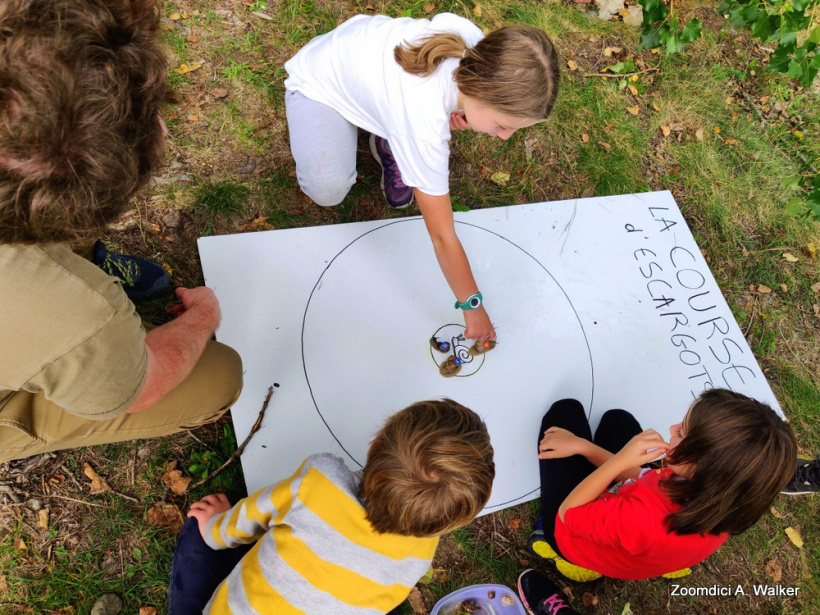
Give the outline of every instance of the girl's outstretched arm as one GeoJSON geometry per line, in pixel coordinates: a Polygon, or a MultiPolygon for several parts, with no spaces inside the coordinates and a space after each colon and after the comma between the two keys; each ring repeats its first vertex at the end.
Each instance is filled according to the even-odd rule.
{"type": "Polygon", "coordinates": [[[596,500],[612,481],[619,477],[623,472],[636,468],[657,458],[660,453],[668,452],[669,446],[655,430],[648,429],[632,438],[619,452],[611,457],[575,487],[559,507],[558,515],[562,522],[567,510],[583,505],[596,500]]]}
{"type": "MultiPolygon", "coordinates": [[[[457,300],[461,302],[479,291],[471,270],[468,258],[455,231],[452,207],[449,195],[433,196],[414,188],[415,196],[433,244],[437,259],[443,273],[457,300]]],[[[465,337],[472,339],[496,339],[496,334],[491,321],[483,305],[477,309],[464,311],[466,328],[465,337]]]]}

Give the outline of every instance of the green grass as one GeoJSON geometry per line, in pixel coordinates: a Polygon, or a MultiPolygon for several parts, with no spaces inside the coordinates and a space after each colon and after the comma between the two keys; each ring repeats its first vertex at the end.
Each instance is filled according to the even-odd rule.
{"type": "Polygon", "coordinates": [[[251,193],[251,189],[244,185],[230,181],[218,183],[203,183],[198,186],[190,210],[204,219],[205,223],[205,233],[210,234],[213,229],[214,223],[219,219],[229,220],[246,212],[248,199],[251,193]]]}

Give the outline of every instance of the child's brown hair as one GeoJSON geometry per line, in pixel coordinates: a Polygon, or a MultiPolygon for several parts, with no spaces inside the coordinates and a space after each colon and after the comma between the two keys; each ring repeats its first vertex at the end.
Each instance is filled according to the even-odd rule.
{"type": "Polygon", "coordinates": [[[796,459],[796,442],[791,428],[767,405],[744,395],[723,389],[711,389],[701,394],[692,405],[686,419],[686,434],[666,460],[677,465],[690,464],[695,470],[684,480],[671,479],[662,484],[673,501],[684,507],[667,517],[668,528],[680,534],[714,533],[738,534],[753,526],[768,509],[779,492],[794,475],[796,459]]]}
{"type": "Polygon", "coordinates": [[[454,78],[461,93],[481,102],[498,112],[513,117],[542,120],[549,116],[557,97],[560,75],[558,55],[549,37],[541,30],[531,26],[513,25],[496,29],[470,49],[459,35],[443,33],[434,35],[414,45],[399,45],[394,50],[394,58],[405,71],[420,76],[428,76],[448,57],[460,57],[459,67],[454,71],[454,78]]]}
{"type": "Polygon", "coordinates": [[[493,451],[485,424],[477,414],[451,399],[418,402],[391,416],[374,439],[369,450],[359,494],[363,501],[368,519],[377,532],[423,537],[435,536],[464,526],[480,512],[489,498],[495,473],[493,451]]]}
{"type": "Polygon", "coordinates": [[[161,159],[164,135],[158,110],[166,98],[166,61],[156,37],[161,19],[157,0],[3,0],[0,4],[0,243],[86,242],[98,236],[103,228],[125,210],[132,195],[146,182],[161,159]]]}

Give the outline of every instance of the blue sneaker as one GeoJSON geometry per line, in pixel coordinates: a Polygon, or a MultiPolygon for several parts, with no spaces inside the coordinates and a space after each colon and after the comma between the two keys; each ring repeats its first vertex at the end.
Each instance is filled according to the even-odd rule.
{"type": "Polygon", "coordinates": [[[522,572],[518,579],[518,593],[525,608],[530,615],[578,615],[576,611],[569,605],[566,598],[560,590],[557,585],[535,570],[529,569],[522,572]]]}
{"type": "Polygon", "coordinates": [[[386,139],[371,134],[369,142],[372,154],[382,169],[381,188],[389,206],[394,209],[404,209],[410,206],[414,197],[413,188],[406,185],[402,180],[401,174],[386,139]]]}
{"type": "Polygon", "coordinates": [[[126,294],[133,302],[145,301],[159,296],[168,292],[170,287],[170,276],[166,270],[158,264],[136,256],[112,253],[108,251],[102,241],[98,240],[94,246],[92,262],[108,274],[119,279],[126,294]]]}

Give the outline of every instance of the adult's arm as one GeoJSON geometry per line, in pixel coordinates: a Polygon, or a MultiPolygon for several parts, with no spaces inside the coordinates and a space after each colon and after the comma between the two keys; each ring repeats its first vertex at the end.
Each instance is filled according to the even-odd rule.
{"type": "Polygon", "coordinates": [[[625,471],[638,467],[653,460],[662,452],[668,452],[669,446],[655,430],[648,429],[632,438],[617,454],[613,455],[575,487],[561,504],[558,513],[562,523],[567,510],[595,501],[609,485],[614,480],[625,471]]]}
{"type": "MultiPolygon", "coordinates": [[[[429,195],[417,189],[413,190],[433,245],[437,259],[443,274],[458,301],[462,302],[479,290],[472,273],[468,258],[455,231],[451,200],[449,194],[438,196],[429,195]]],[[[496,339],[496,333],[483,304],[477,310],[464,310],[466,328],[465,337],[472,339],[496,339]]]]}
{"type": "Polygon", "coordinates": [[[147,360],[146,381],[139,396],[127,410],[128,413],[135,413],[145,410],[161,400],[190,374],[200,357],[208,341],[212,336],[220,321],[220,311],[217,299],[211,290],[205,286],[191,289],[179,288],[175,292],[182,303],[181,314],[173,321],[148,331],[145,338],[147,350],[147,360]]]}

